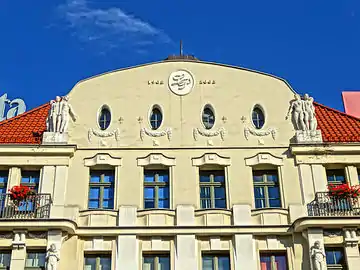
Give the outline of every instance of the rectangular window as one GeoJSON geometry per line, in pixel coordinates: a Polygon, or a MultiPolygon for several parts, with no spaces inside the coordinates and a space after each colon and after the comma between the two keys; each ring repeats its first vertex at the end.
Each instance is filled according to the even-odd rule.
{"type": "Polygon", "coordinates": [[[144,170],[144,209],[157,208],[169,208],[169,170],[144,170]]]}
{"type": "Polygon", "coordinates": [[[98,255],[92,254],[86,254],[84,260],[84,270],[111,270],[111,255],[109,254],[98,255]]]}
{"type": "Polygon", "coordinates": [[[226,198],[225,179],[225,175],[224,170],[216,170],[212,171],[200,170],[200,202],[201,208],[205,209],[210,208],[226,208],[226,198]]]}
{"type": "Polygon", "coordinates": [[[346,182],[345,174],[345,170],[343,169],[328,169],[327,171],[326,169],[327,179],[328,184],[338,185],[343,184],[347,183],[346,182]]]}
{"type": "Polygon", "coordinates": [[[90,170],[89,196],[88,207],[90,209],[114,209],[114,182],[115,174],[114,170],[90,170]]]}
{"type": "Polygon", "coordinates": [[[7,251],[8,250],[0,250],[0,270],[8,270],[10,269],[11,255],[11,250],[7,251]]]}
{"type": "Polygon", "coordinates": [[[329,248],[325,248],[326,260],[327,265],[327,269],[339,269],[345,270],[347,269],[343,249],[341,248],[335,248],[327,247],[329,248]]]}
{"type": "Polygon", "coordinates": [[[260,253],[260,262],[261,270],[288,270],[286,253],[260,253]]]}
{"type": "Polygon", "coordinates": [[[27,252],[27,255],[25,263],[25,270],[45,270],[45,260],[46,252],[44,251],[31,251],[31,250],[27,252]]]}
{"type": "Polygon", "coordinates": [[[26,186],[27,186],[32,189],[37,193],[38,192],[40,175],[40,171],[21,171],[21,185],[26,186]]]}
{"type": "Polygon", "coordinates": [[[7,188],[8,178],[9,172],[7,171],[0,171],[0,193],[3,194],[7,193],[7,188]]]}
{"type": "Polygon", "coordinates": [[[207,254],[203,254],[202,257],[202,270],[230,270],[230,259],[228,255],[223,255],[207,254]]]}
{"type": "Polygon", "coordinates": [[[255,209],[266,208],[281,208],[281,201],[278,174],[277,170],[253,170],[254,197],[255,197],[255,209]]]}
{"type": "Polygon", "coordinates": [[[143,259],[142,270],[170,270],[170,256],[165,254],[160,255],[150,254],[148,255],[143,255],[143,259]]]}

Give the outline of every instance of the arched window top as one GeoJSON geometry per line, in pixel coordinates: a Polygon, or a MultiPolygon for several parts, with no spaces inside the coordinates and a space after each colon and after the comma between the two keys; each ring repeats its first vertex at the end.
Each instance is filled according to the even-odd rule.
{"type": "Polygon", "coordinates": [[[209,105],[206,105],[203,110],[202,115],[202,122],[204,126],[206,129],[210,129],[214,126],[215,122],[215,116],[213,108],[209,105]]]}
{"type": "Polygon", "coordinates": [[[105,105],[101,108],[99,115],[98,122],[98,123],[101,130],[105,130],[110,126],[111,120],[111,113],[109,108],[105,105]]]}
{"type": "Polygon", "coordinates": [[[162,124],[163,116],[160,107],[156,106],[153,106],[150,116],[150,123],[151,127],[153,130],[157,130],[161,125],[162,124]]]}
{"type": "Polygon", "coordinates": [[[263,111],[260,106],[256,105],[253,110],[252,113],[252,122],[256,129],[260,129],[264,126],[265,120],[264,112],[263,111]]]}

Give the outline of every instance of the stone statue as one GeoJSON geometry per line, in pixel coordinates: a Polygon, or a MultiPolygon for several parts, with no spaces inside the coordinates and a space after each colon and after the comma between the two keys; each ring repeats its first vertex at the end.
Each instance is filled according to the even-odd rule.
{"type": "Polygon", "coordinates": [[[54,100],[50,101],[50,108],[48,116],[46,126],[47,124],[47,131],[50,132],[62,133],[67,132],[67,131],[68,126],[70,115],[75,122],[76,120],[76,116],[73,109],[69,103],[68,100],[69,100],[68,96],[65,96],[61,98],[58,95],[54,100]]]}
{"type": "Polygon", "coordinates": [[[62,133],[66,132],[68,127],[69,121],[69,117],[71,116],[74,122],[76,121],[77,117],[72,107],[68,102],[69,98],[68,96],[64,96],[63,98],[62,96],[62,100],[60,103],[60,112],[61,110],[60,119],[60,123],[59,132],[62,133]]]}
{"type": "Polygon", "coordinates": [[[56,248],[55,244],[51,244],[49,250],[47,251],[46,258],[46,270],[56,270],[57,268],[58,261],[60,260],[59,253],[56,248]]]}
{"type": "Polygon", "coordinates": [[[316,131],[317,127],[317,120],[315,114],[315,108],[313,104],[314,99],[307,94],[305,94],[302,100],[299,94],[295,94],[295,99],[292,101],[287,114],[286,119],[288,119],[291,112],[292,116],[292,121],[294,125],[296,131],[316,131]]]}
{"type": "Polygon", "coordinates": [[[317,120],[315,114],[315,108],[313,104],[314,100],[314,99],[307,94],[306,95],[305,93],[303,102],[304,106],[304,120],[306,124],[307,130],[313,131],[317,129],[317,120]]]}
{"type": "Polygon", "coordinates": [[[292,120],[294,124],[296,130],[306,130],[305,122],[304,121],[304,117],[303,102],[301,99],[300,95],[296,94],[295,95],[295,100],[292,101],[289,108],[286,118],[286,121],[289,117],[291,112],[292,114],[292,120]]]}
{"type": "Polygon", "coordinates": [[[324,252],[321,248],[320,243],[319,241],[315,241],[314,245],[312,246],[310,250],[312,262],[313,264],[313,270],[325,270],[325,260],[326,256],[324,252]]]}

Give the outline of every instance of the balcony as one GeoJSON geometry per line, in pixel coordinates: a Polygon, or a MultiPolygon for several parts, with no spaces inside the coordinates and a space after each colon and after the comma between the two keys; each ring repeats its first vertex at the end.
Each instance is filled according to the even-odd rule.
{"type": "Polygon", "coordinates": [[[360,216],[360,204],[358,200],[351,198],[338,198],[330,196],[328,192],[317,192],[315,195],[315,199],[307,205],[308,211],[308,215],[311,216],[360,216]]]}
{"type": "Polygon", "coordinates": [[[26,200],[22,201],[19,205],[15,205],[11,199],[9,194],[0,194],[0,219],[46,219],[50,217],[50,210],[52,202],[50,194],[39,194],[28,196],[26,200]]]}

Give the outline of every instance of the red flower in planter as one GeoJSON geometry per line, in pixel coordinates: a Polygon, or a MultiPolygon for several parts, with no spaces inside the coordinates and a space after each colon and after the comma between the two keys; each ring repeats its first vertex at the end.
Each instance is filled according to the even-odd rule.
{"type": "Polygon", "coordinates": [[[26,186],[24,186],[20,184],[19,186],[14,186],[10,189],[9,190],[9,195],[11,200],[17,205],[22,201],[26,200],[28,197],[29,196],[34,195],[35,193],[33,190],[26,186]]]}
{"type": "Polygon", "coordinates": [[[345,184],[337,185],[330,184],[328,187],[329,193],[330,196],[340,198],[340,199],[349,198],[357,199],[359,197],[360,193],[360,186],[350,186],[349,184],[345,184]]]}

